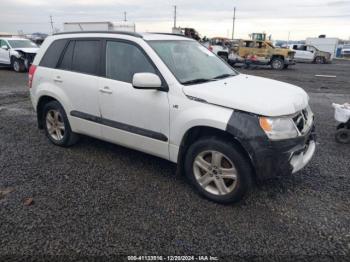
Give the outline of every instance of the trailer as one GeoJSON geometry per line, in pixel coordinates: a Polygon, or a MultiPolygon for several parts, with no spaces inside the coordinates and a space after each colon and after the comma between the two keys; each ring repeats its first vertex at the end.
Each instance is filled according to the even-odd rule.
{"type": "Polygon", "coordinates": [[[322,38],[318,37],[320,38],[307,38],[306,41],[306,45],[309,45],[314,46],[321,51],[327,52],[331,53],[331,58],[332,60],[335,56],[336,57],[337,48],[339,43],[339,39],[337,38],[322,38]]]}
{"type": "Polygon", "coordinates": [[[79,31],[124,31],[135,32],[136,28],[135,23],[130,22],[126,21],[114,22],[106,21],[104,22],[67,22],[63,24],[63,27],[65,32],[79,31]]]}

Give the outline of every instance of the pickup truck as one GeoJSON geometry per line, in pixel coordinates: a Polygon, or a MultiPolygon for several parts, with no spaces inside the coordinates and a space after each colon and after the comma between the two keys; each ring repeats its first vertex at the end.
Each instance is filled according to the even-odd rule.
{"type": "Polygon", "coordinates": [[[314,46],[310,45],[296,44],[297,45],[293,45],[289,48],[295,52],[295,60],[298,62],[308,62],[312,63],[321,64],[329,63],[332,61],[332,57],[331,53],[319,50],[319,49],[314,46]]]}

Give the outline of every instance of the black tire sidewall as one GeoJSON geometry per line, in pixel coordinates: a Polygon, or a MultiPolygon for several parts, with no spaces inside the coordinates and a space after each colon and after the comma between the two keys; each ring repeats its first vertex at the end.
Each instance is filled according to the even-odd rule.
{"type": "Polygon", "coordinates": [[[338,129],[335,135],[335,138],[338,143],[347,144],[349,144],[350,142],[350,130],[345,128],[342,128],[338,129]],[[341,137],[343,136],[341,135],[346,135],[347,137],[345,139],[341,137]]]}
{"type": "Polygon", "coordinates": [[[249,189],[252,183],[252,170],[250,164],[244,156],[240,151],[236,149],[234,144],[220,139],[214,138],[208,138],[199,140],[191,145],[186,154],[185,163],[185,172],[186,176],[194,187],[196,188],[201,195],[211,200],[222,204],[226,204],[236,202],[240,200],[249,189]],[[213,150],[218,151],[222,153],[228,157],[234,164],[238,174],[237,175],[238,178],[236,188],[230,193],[224,196],[214,195],[206,191],[199,185],[194,175],[193,170],[193,164],[194,160],[198,154],[207,150],[213,150]]]}
{"type": "Polygon", "coordinates": [[[51,101],[44,106],[43,111],[43,124],[45,132],[46,135],[53,144],[60,146],[67,146],[69,145],[70,137],[72,133],[68,119],[64,109],[63,108],[58,101],[51,101]],[[62,140],[58,141],[52,138],[49,134],[46,123],[46,117],[49,110],[55,110],[59,111],[63,119],[63,120],[65,127],[65,132],[62,140]]]}
{"type": "Polygon", "coordinates": [[[17,58],[13,58],[12,63],[12,67],[15,72],[23,72],[24,70],[24,64],[21,60],[17,58]],[[14,65],[16,64],[14,63],[18,63],[18,70],[16,70],[14,65]]]}
{"type": "Polygon", "coordinates": [[[272,69],[277,70],[281,70],[283,69],[285,64],[283,60],[280,58],[273,58],[271,61],[271,65],[272,69]],[[281,67],[279,68],[275,68],[274,65],[274,61],[276,61],[276,60],[281,62],[281,67]]]}

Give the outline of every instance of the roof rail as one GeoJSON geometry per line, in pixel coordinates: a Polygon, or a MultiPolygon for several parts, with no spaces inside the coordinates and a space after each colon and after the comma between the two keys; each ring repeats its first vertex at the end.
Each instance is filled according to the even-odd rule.
{"type": "Polygon", "coordinates": [[[54,35],[58,35],[73,34],[78,34],[91,33],[95,33],[112,34],[119,34],[132,36],[140,38],[142,38],[144,37],[140,34],[135,32],[121,31],[70,31],[72,32],[66,31],[68,32],[61,32],[52,34],[54,35]]]}
{"type": "Polygon", "coordinates": [[[191,38],[189,37],[188,37],[182,34],[173,33],[169,33],[157,32],[150,32],[150,34],[154,34],[165,35],[180,36],[180,37],[191,38]]]}

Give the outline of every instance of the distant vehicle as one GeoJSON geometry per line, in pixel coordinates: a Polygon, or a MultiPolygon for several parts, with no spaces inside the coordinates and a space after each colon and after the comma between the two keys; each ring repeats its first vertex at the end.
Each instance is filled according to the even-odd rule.
{"type": "Polygon", "coordinates": [[[76,143],[80,133],[142,151],[178,163],[179,171],[183,172],[194,186],[203,196],[220,203],[228,203],[240,200],[252,185],[253,179],[266,179],[279,175],[287,175],[297,172],[306,166],[315,153],[316,145],[314,130],[314,116],[309,105],[309,97],[303,89],[293,85],[269,79],[240,74],[195,40],[176,35],[111,32],[93,33],[56,34],[45,40],[29,71],[28,84],[33,107],[37,114],[38,127],[45,130],[45,134],[52,143],[58,146],[66,147],[76,143]]]}
{"type": "Polygon", "coordinates": [[[31,41],[27,39],[19,38],[0,38],[0,64],[3,65],[12,67],[14,71],[19,72],[27,71],[32,63],[37,52],[39,48],[36,44],[31,41]]]}
{"type": "Polygon", "coordinates": [[[221,37],[214,37],[209,40],[209,41],[204,43],[204,47],[205,46],[211,51],[223,59],[223,60],[228,61],[228,57],[231,50],[232,44],[232,40],[227,38],[221,37]]]}
{"type": "Polygon", "coordinates": [[[295,65],[294,54],[296,53],[288,49],[278,48],[274,47],[270,41],[244,40],[239,40],[236,44],[229,56],[229,62],[232,66],[236,63],[250,63],[256,65],[270,65],[273,69],[278,70],[287,69],[289,65],[295,65]]]}
{"type": "Polygon", "coordinates": [[[328,38],[324,36],[325,37],[311,38],[307,38],[305,42],[306,45],[311,45],[315,47],[321,51],[328,52],[331,54],[331,58],[335,57],[336,55],[336,51],[339,44],[339,39],[337,38],[328,38]]]}
{"type": "Polygon", "coordinates": [[[175,27],[177,28],[173,28],[172,31],[173,34],[180,34],[193,39],[199,41],[201,38],[198,32],[193,28],[187,28],[175,27]]]}
{"type": "Polygon", "coordinates": [[[341,56],[344,57],[350,57],[350,45],[344,45],[341,51],[341,56]]]}
{"type": "Polygon", "coordinates": [[[331,53],[327,52],[321,51],[317,48],[314,46],[310,45],[296,44],[297,45],[293,45],[289,48],[295,52],[295,60],[298,62],[309,62],[318,64],[322,64],[329,63],[332,61],[332,57],[331,53]]]}

